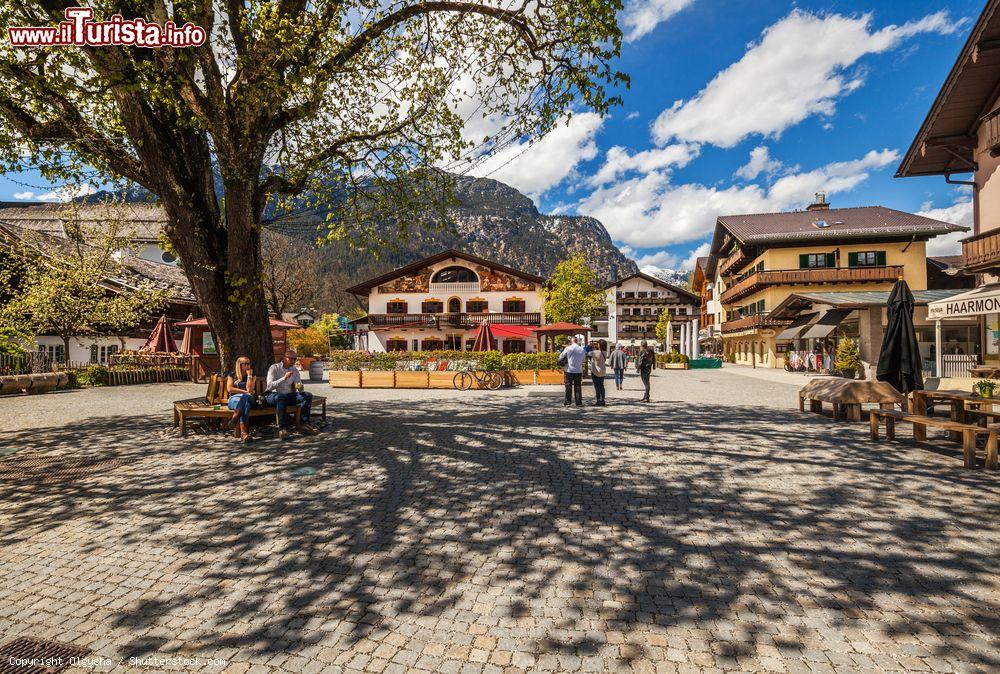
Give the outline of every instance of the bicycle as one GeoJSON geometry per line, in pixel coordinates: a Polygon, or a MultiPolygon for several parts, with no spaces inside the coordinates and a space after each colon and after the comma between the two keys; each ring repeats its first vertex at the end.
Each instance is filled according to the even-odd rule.
{"type": "Polygon", "coordinates": [[[454,388],[460,390],[470,390],[476,382],[480,388],[491,390],[497,390],[502,386],[503,378],[498,372],[472,369],[466,369],[456,373],[453,379],[454,388]]]}

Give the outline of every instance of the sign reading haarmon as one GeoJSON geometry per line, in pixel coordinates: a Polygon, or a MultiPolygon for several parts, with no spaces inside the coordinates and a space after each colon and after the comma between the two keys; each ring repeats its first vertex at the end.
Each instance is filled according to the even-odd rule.
{"type": "Polygon", "coordinates": [[[982,288],[958,295],[952,298],[929,303],[928,308],[928,320],[935,320],[982,315],[1000,312],[1000,286],[982,288]]]}
{"type": "Polygon", "coordinates": [[[126,19],[117,14],[106,21],[93,21],[93,9],[88,7],[70,7],[65,10],[66,19],[56,26],[38,27],[24,26],[8,28],[8,41],[14,47],[101,46],[115,45],[149,48],[174,47],[194,47],[204,45],[206,38],[206,29],[189,22],[179,27],[172,20],[160,25],[140,18],[126,19]]]}

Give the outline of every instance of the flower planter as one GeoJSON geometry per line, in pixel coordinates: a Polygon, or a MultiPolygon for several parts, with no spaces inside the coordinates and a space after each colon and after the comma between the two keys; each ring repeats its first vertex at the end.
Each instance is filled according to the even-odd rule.
{"type": "Polygon", "coordinates": [[[440,389],[454,389],[453,382],[456,372],[452,371],[434,371],[426,373],[429,388],[440,389]]]}
{"type": "Polygon", "coordinates": [[[429,380],[428,376],[430,373],[426,371],[397,371],[395,374],[395,388],[429,388],[429,380]]]}
{"type": "Polygon", "coordinates": [[[685,370],[689,369],[689,364],[685,363],[660,363],[660,369],[675,370],[685,370]]]}
{"type": "Polygon", "coordinates": [[[535,372],[535,383],[539,385],[555,385],[564,383],[564,374],[562,370],[539,370],[535,372]]]}
{"type": "Polygon", "coordinates": [[[361,371],[361,388],[393,388],[395,385],[395,372],[391,371],[361,371]]]}
{"type": "Polygon", "coordinates": [[[330,386],[336,388],[357,388],[361,386],[361,373],[358,371],[329,371],[328,376],[330,386]]]}
{"type": "Polygon", "coordinates": [[[512,379],[512,383],[519,386],[532,385],[535,383],[535,370],[511,370],[508,374],[512,379]]]}

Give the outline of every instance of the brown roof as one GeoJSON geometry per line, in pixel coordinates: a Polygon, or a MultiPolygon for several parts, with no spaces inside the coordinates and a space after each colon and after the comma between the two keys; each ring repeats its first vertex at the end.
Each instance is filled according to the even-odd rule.
{"type": "Polygon", "coordinates": [[[1000,84],[1000,50],[995,48],[1000,37],[1000,0],[989,0],[967,40],[897,171],[897,177],[969,172],[976,132],[981,120],[990,110],[1000,84]],[[991,43],[988,49],[978,49],[984,43],[991,43]]]}
{"type": "MultiPolygon", "coordinates": [[[[107,220],[108,208],[125,210],[125,226],[136,240],[155,241],[168,220],[164,210],[160,205],[131,203],[110,205],[102,204],[73,204],[73,218],[89,228],[97,227],[107,220]]],[[[66,238],[64,223],[67,219],[67,209],[71,206],[63,203],[36,203],[0,202],[0,223],[5,223],[51,236],[66,238]]]]}
{"type": "Polygon", "coordinates": [[[697,304],[700,302],[700,298],[696,295],[688,291],[648,274],[641,272],[637,272],[626,277],[617,280],[610,283],[605,286],[605,290],[618,286],[631,279],[636,278],[641,278],[661,287],[668,289],[680,295],[689,298],[692,303],[697,304]]]}
{"type": "Polygon", "coordinates": [[[449,249],[409,264],[345,289],[344,291],[355,295],[366,294],[373,288],[389,281],[419,270],[430,265],[452,258],[459,258],[473,263],[478,264],[537,283],[545,283],[545,278],[505,266],[497,263],[465,252],[452,249],[449,249]]]}
{"type": "Polygon", "coordinates": [[[718,249],[722,244],[721,228],[727,230],[743,244],[775,243],[785,241],[804,241],[828,239],[860,238],[864,239],[909,236],[928,237],[958,231],[968,231],[968,228],[897,210],[879,206],[872,206],[811,211],[719,216],[712,253],[718,255],[724,252],[718,249]]]}
{"type": "Polygon", "coordinates": [[[942,268],[950,268],[962,266],[963,260],[964,259],[962,255],[951,255],[949,256],[936,256],[930,257],[927,259],[942,268]]]}

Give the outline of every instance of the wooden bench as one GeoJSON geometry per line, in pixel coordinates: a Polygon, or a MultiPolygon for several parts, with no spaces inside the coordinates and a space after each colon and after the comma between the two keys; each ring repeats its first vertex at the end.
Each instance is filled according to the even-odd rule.
{"type": "Polygon", "coordinates": [[[903,402],[903,396],[890,385],[884,382],[875,382],[863,380],[852,380],[835,377],[813,379],[799,391],[799,401],[800,411],[805,411],[805,404],[808,399],[810,411],[816,413],[822,413],[824,403],[832,403],[834,420],[846,419],[850,421],[862,421],[862,404],[878,404],[880,408],[889,409],[903,402]]]}
{"type": "Polygon", "coordinates": [[[926,428],[929,426],[960,434],[962,439],[964,462],[966,468],[976,468],[976,441],[978,436],[986,435],[986,467],[994,470],[998,468],[998,440],[997,435],[1000,425],[989,425],[985,427],[960,423],[948,419],[932,417],[886,409],[872,409],[869,416],[872,441],[880,440],[879,432],[880,422],[885,421],[887,440],[895,440],[895,423],[900,422],[908,422],[914,426],[914,439],[918,441],[926,440],[926,428]]]}
{"type": "MultiPolygon", "coordinates": [[[[228,401],[227,378],[217,375],[212,375],[209,380],[207,391],[205,397],[175,401],[173,410],[174,420],[174,427],[180,426],[182,436],[187,436],[187,420],[193,418],[206,418],[231,419],[233,411],[227,408],[228,401]]],[[[276,408],[268,406],[253,407],[250,412],[250,417],[261,417],[270,416],[274,418],[274,424],[277,429],[279,423],[276,408]]],[[[312,406],[314,410],[318,405],[321,409],[321,418],[325,421],[327,417],[327,402],[325,396],[313,395],[312,406]]],[[[301,410],[299,405],[288,405],[287,412],[294,415],[296,427],[301,427],[301,410]]],[[[262,378],[256,381],[256,394],[263,396],[266,383],[262,378]]],[[[236,428],[235,433],[240,432],[236,428]]]]}

